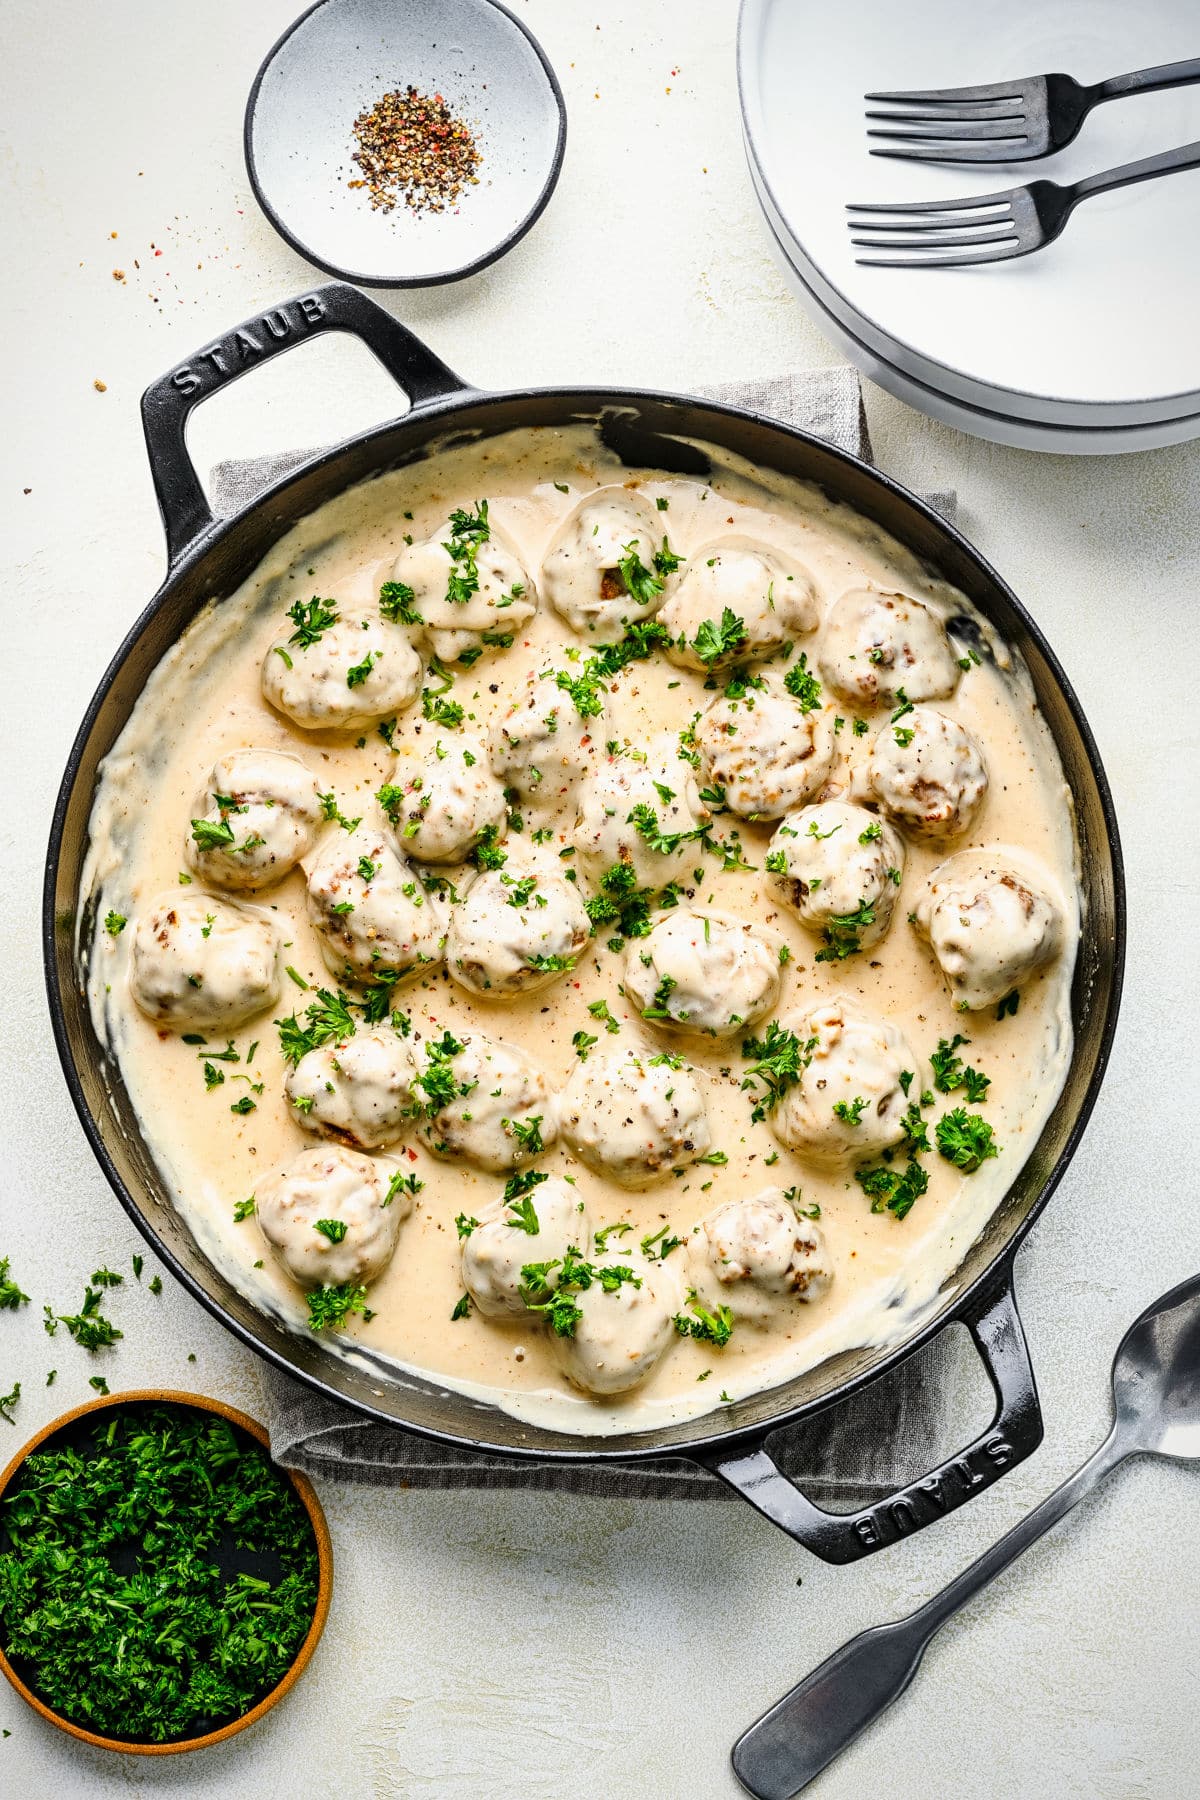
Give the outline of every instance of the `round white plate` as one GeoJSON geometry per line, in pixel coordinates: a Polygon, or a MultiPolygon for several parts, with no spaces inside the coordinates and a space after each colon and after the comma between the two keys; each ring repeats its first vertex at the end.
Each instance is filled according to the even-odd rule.
{"type": "Polygon", "coordinates": [[[1200,413],[1142,425],[1085,427],[1045,424],[970,407],[916,381],[870,348],[825,307],[790,256],[788,248],[776,234],[767,220],[772,251],[787,281],[824,332],[867,377],[906,404],[944,424],[981,438],[1019,448],[1062,455],[1094,455],[1125,454],[1190,441],[1200,436],[1200,413]]]}
{"type": "Polygon", "coordinates": [[[914,164],[870,156],[863,95],[868,91],[953,86],[1060,70],[1087,81],[1196,54],[1198,17],[1193,0],[1010,0],[1004,8],[971,6],[960,0],[843,0],[834,16],[816,0],[743,0],[739,37],[739,77],[748,151],[772,223],[794,265],[827,310],[891,367],[962,404],[1036,422],[1086,428],[1171,422],[1200,412],[1200,333],[1195,330],[1195,293],[1200,290],[1200,170],[1088,200],[1056,243],[1034,256],[975,269],[899,270],[859,267],[846,229],[846,201],[953,197],[991,191],[1040,177],[1065,181],[1200,137],[1200,86],[1132,98],[1097,108],[1069,148],[1037,163],[977,165],[914,164]]]}

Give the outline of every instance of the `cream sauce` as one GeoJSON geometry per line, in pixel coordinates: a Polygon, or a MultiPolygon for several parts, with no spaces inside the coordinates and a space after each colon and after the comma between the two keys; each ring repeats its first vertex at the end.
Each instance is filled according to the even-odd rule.
{"type": "MultiPolygon", "coordinates": [[[[1066,917],[1064,953],[1023,987],[1017,1017],[956,1014],[929,949],[905,921],[925,876],[950,850],[911,836],[893,925],[879,944],[841,963],[816,964],[817,941],[766,892],[761,864],[776,821],[750,825],[720,814],[717,836],[736,826],[757,873],[723,873],[718,859],[697,854],[692,904],[759,922],[788,947],[779,1015],[846,993],[898,1025],[922,1059],[958,1029],[970,1038],[969,1060],[993,1080],[983,1109],[1002,1151],[970,1176],[929,1154],[929,1191],[902,1222],[873,1212],[850,1171],[824,1171],[781,1148],[765,1124],[752,1124],[739,1042],[660,1037],[618,990],[625,958],[606,949],[603,928],[570,975],[513,1003],[488,1002],[438,973],[395,990],[418,1035],[479,1031],[526,1047],[561,1089],[576,1062],[571,1035],[583,1028],[608,1049],[681,1050],[702,1074],[714,1142],[729,1158],[630,1194],[591,1172],[559,1143],[538,1166],[572,1178],[594,1226],[630,1219],[629,1245],[664,1225],[681,1238],[718,1204],[778,1184],[817,1204],[834,1279],[820,1299],[778,1307],[767,1330],[746,1321],[723,1349],[681,1338],[642,1386],[622,1398],[591,1399],[566,1385],[548,1341],[532,1318],[449,1317],[463,1288],[455,1214],[483,1215],[504,1179],[433,1158],[414,1135],[388,1151],[424,1182],[390,1265],[369,1291],[373,1320],[354,1319],[329,1347],[425,1372],[525,1419],[577,1434],[653,1429],[782,1382],[844,1349],[895,1343],[936,1310],[939,1292],[1019,1172],[1061,1090],[1072,1047],[1068,999],[1078,931],[1076,852],[1069,793],[1025,668],[981,618],[976,622],[992,651],[940,706],[983,745],[991,787],[970,833],[948,849],[1008,845],[1040,859],[1066,917]],[[609,1035],[586,1008],[606,1000],[621,1034],[609,1035]]],[[[206,1092],[201,1052],[142,1016],[128,994],[128,953],[137,916],[187,868],[184,845],[201,782],[221,754],[245,745],[296,752],[347,813],[377,823],[376,789],[397,776],[384,741],[300,731],[263,702],[259,669],[292,601],[332,595],[347,614],[372,606],[407,535],[421,542],[457,507],[481,497],[534,579],[559,522],[592,487],[622,483],[670,506],[656,515],[679,555],[726,533],[750,536],[794,557],[812,576],[823,614],[846,589],[869,584],[918,596],[943,619],[972,611],[962,597],[877,527],[817,491],[713,451],[712,483],[624,469],[585,427],[538,429],[452,450],[344,493],[288,532],[234,596],[206,607],[156,670],[101,772],[83,887],[131,923],[85,947],[95,1026],[115,1055],[165,1183],[206,1255],[264,1310],[305,1332],[306,1300],[273,1260],[253,1216],[235,1224],[233,1210],[273,1170],[313,1144],[284,1099],[285,1066],[272,1020],[314,999],[285,980],[282,1004],[233,1034],[242,1062],[222,1065],[226,1083],[206,1092]],[[254,1113],[232,1114],[230,1103],[251,1091],[245,1078],[263,1084],[254,1113]]],[[[657,657],[617,676],[595,733],[635,749],[665,731],[677,734],[713,697],[700,675],[657,657]]],[[[572,634],[544,600],[513,646],[457,672],[452,696],[467,708],[466,731],[485,738],[491,721],[549,660],[562,669],[572,634]]],[[[251,897],[281,923],[285,959],[312,988],[332,984],[305,913],[304,874],[251,897]]],[[[843,705],[830,791],[859,789],[872,736],[888,709],[868,714],[870,733],[853,735],[854,708],[843,705]]],[[[519,865],[538,826],[555,832],[544,854],[570,847],[575,811],[573,800],[552,814],[524,805],[525,831],[506,845],[519,865]]],[[[421,719],[420,705],[402,714],[394,738],[401,769],[457,735],[421,719]]],[[[929,1129],[962,1092],[928,1110],[929,1129]]],[[[686,1248],[669,1259],[687,1282],[686,1248]]],[[[922,1061],[914,1091],[930,1081],[922,1061]]]]}

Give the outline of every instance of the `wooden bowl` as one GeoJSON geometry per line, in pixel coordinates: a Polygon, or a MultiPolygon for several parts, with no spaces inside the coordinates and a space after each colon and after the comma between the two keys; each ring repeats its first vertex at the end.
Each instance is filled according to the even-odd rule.
{"type": "MultiPolygon", "coordinates": [[[[221,1743],[255,1723],[288,1693],[308,1665],[325,1626],[331,1601],[333,1570],[331,1538],[322,1506],[309,1480],[299,1472],[280,1470],[290,1480],[307,1513],[314,1535],[318,1559],[317,1597],[310,1629],[282,1680],[247,1713],[216,1730],[197,1736],[164,1743],[132,1742],[100,1735],[57,1714],[20,1678],[0,1648],[0,1671],[28,1704],[46,1720],[77,1739],[98,1748],[136,1755],[160,1756],[192,1751],[221,1743]]],[[[196,1394],[172,1390],[133,1390],[88,1401],[47,1424],[15,1455],[0,1475],[0,1500],[29,1455],[69,1425],[95,1412],[138,1404],[163,1404],[220,1415],[269,1450],[269,1435],[258,1422],[224,1402],[196,1394]]]]}

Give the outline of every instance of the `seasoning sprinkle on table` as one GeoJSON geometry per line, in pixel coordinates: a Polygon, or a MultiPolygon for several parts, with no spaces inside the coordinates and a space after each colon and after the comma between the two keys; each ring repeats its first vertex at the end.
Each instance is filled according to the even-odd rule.
{"type": "Polygon", "coordinates": [[[478,184],[482,156],[478,141],[465,121],[453,114],[440,94],[426,96],[411,86],[387,93],[354,120],[353,132],[359,146],[352,156],[363,175],[348,182],[350,187],[367,190],[372,208],[389,213],[401,202],[413,213],[441,213],[454,208],[465,188],[478,184]]]}

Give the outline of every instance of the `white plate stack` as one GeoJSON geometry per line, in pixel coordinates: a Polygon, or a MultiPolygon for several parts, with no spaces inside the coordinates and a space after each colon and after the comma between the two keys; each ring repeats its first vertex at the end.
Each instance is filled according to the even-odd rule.
{"type": "Polygon", "coordinates": [[[1200,5],[1186,0],[1007,0],[1003,7],[964,0],[839,0],[742,0],[738,55],[744,137],[754,185],[783,268],[815,320],[868,377],[917,409],[978,436],[1021,447],[1073,454],[1102,454],[1147,448],[1200,437],[1200,171],[1178,174],[1091,199],[1076,212],[1061,239],[1033,256],[975,268],[913,270],[859,267],[846,225],[846,202],[953,198],[995,191],[1041,178],[1064,182],[1200,138],[1200,86],[1129,98],[1097,108],[1068,149],[1034,163],[956,164],[895,161],[869,155],[866,92],[954,87],[1061,71],[1087,82],[1200,53],[1200,5]]]}

